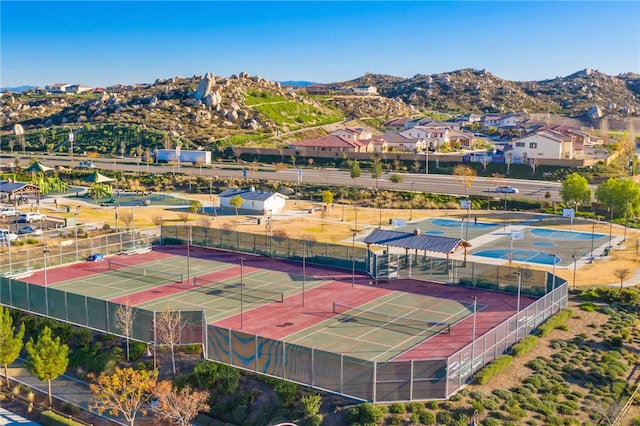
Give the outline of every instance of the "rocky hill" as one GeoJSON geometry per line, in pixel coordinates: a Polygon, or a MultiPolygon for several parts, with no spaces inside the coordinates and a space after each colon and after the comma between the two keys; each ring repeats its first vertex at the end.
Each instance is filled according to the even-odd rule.
{"type": "MultiPolygon", "coordinates": [[[[277,83],[244,72],[226,78],[212,75],[159,79],[152,83],[128,86],[120,85],[108,87],[104,92],[56,95],[37,93],[33,90],[25,93],[3,93],[0,102],[0,137],[6,136],[4,144],[15,136],[16,124],[21,126],[32,145],[39,143],[32,133],[61,126],[77,129],[103,124],[118,124],[132,127],[136,133],[143,129],[152,129],[161,133],[160,139],[186,141],[186,147],[204,147],[220,141],[237,144],[274,143],[301,136],[295,133],[307,129],[320,129],[324,126],[354,119],[366,118],[385,119],[418,115],[423,110],[490,113],[515,111],[519,112],[560,114],[596,120],[603,116],[622,118],[640,115],[640,75],[630,73],[613,77],[587,69],[569,76],[538,82],[512,82],[501,79],[484,70],[465,69],[441,74],[415,76],[410,79],[369,73],[359,78],[335,85],[375,85],[382,96],[340,96],[312,97],[287,90],[277,83]]],[[[44,142],[50,135],[38,136],[44,142]]]]}
{"type": "Polygon", "coordinates": [[[429,75],[419,74],[407,79],[377,74],[367,74],[349,82],[334,83],[338,85],[374,85],[383,96],[400,99],[413,106],[439,111],[493,113],[504,113],[514,111],[522,111],[532,113],[547,112],[572,116],[586,116],[592,118],[599,118],[605,115],[616,117],[640,116],[640,75],[631,73],[623,74],[614,77],[590,69],[586,69],[565,77],[557,77],[551,80],[524,82],[507,81],[497,77],[485,70],[464,69],[451,72],[429,75]]]}

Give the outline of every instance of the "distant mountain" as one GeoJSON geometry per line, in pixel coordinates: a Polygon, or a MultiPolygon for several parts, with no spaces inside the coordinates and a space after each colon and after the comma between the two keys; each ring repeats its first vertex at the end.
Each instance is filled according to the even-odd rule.
{"type": "Polygon", "coordinates": [[[38,86],[32,86],[24,85],[26,86],[10,87],[0,88],[0,92],[4,93],[8,91],[9,92],[18,93],[27,91],[31,89],[34,89],[38,86]]]}
{"type": "Polygon", "coordinates": [[[332,84],[349,86],[368,85],[376,86],[382,96],[398,99],[416,107],[438,111],[492,113],[504,113],[515,111],[546,113],[569,115],[593,115],[595,109],[599,110],[598,114],[626,117],[640,115],[640,75],[632,73],[610,76],[591,69],[585,69],[565,77],[557,77],[551,80],[520,82],[504,80],[485,70],[465,69],[450,72],[428,75],[418,74],[410,78],[403,78],[386,75],[368,73],[354,80],[332,84]]]}
{"type": "Polygon", "coordinates": [[[316,82],[304,81],[280,81],[278,82],[282,85],[292,85],[298,87],[305,87],[313,84],[317,84],[316,82]]]}

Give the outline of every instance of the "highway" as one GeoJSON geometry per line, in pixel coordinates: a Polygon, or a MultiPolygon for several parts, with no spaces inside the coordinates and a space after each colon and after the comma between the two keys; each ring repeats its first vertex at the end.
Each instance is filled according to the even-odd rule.
{"type": "MultiPolygon", "coordinates": [[[[458,178],[451,175],[385,172],[378,180],[372,178],[370,172],[363,170],[360,178],[352,179],[349,171],[330,168],[300,169],[296,168],[276,169],[268,165],[256,166],[252,163],[243,164],[227,163],[216,163],[209,166],[197,167],[190,165],[171,165],[155,164],[149,165],[137,162],[136,158],[93,158],[96,169],[113,170],[131,173],[154,173],[158,174],[177,173],[208,177],[257,179],[291,183],[310,183],[324,185],[361,187],[447,194],[461,196],[467,193],[464,183],[458,178]],[[402,175],[402,182],[394,183],[390,180],[392,174],[402,175]]],[[[502,178],[499,184],[518,188],[519,194],[504,194],[495,192],[495,188],[498,183],[495,178],[476,177],[468,190],[469,194],[490,197],[516,197],[544,201],[562,201],[559,195],[560,183],[556,182],[502,178]],[[548,191],[550,198],[544,199],[548,191]]],[[[79,161],[86,161],[87,157],[71,157],[57,155],[53,156],[39,156],[44,165],[70,167],[77,165],[79,161]]],[[[32,156],[20,158],[20,164],[26,167],[32,156]]],[[[7,164],[10,159],[4,152],[0,164],[7,164]]]]}

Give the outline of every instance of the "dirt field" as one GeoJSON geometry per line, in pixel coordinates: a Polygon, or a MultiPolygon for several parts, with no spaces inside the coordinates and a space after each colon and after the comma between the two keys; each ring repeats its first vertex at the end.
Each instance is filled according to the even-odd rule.
{"type": "MultiPolygon", "coordinates": [[[[281,232],[290,237],[305,237],[320,241],[349,243],[352,236],[352,228],[361,230],[388,226],[390,218],[402,218],[408,221],[432,217],[455,217],[463,214],[462,210],[402,210],[359,208],[355,210],[353,206],[334,205],[325,211],[320,203],[298,202],[291,200],[286,207],[286,214],[274,215],[271,227],[271,233],[281,232]]],[[[580,265],[575,272],[577,287],[587,287],[620,283],[620,274],[624,275],[625,285],[635,285],[640,278],[640,264],[638,260],[636,244],[640,237],[640,232],[628,228],[626,244],[614,247],[609,256],[597,259],[591,264],[580,265]]],[[[257,225],[255,218],[251,219],[243,215],[231,215],[214,217],[188,213],[188,223],[199,225],[208,224],[214,228],[229,227],[242,232],[265,233],[269,232],[266,217],[257,225]]],[[[136,229],[154,226],[154,218],[161,217],[165,224],[181,224],[184,220],[178,216],[187,210],[183,208],[156,206],[132,208],[136,229]]],[[[79,223],[109,224],[112,228],[115,224],[115,209],[111,207],[95,207],[82,203],[78,216],[79,223]]],[[[565,269],[558,267],[556,271],[557,275],[569,281],[573,285],[574,268],[565,269]]],[[[501,215],[491,212],[477,212],[486,220],[502,221],[501,215]]],[[[608,234],[610,230],[608,223],[602,222],[595,227],[595,232],[608,234]]],[[[571,228],[576,231],[591,232],[591,225],[575,225],[571,228]]],[[[200,199],[205,205],[210,199],[208,195],[188,195],[192,199],[200,199]]],[[[623,235],[624,230],[620,227],[612,226],[612,235],[623,235]]],[[[78,203],[70,199],[66,203],[73,209],[78,203]]],[[[528,265],[527,268],[540,269],[545,268],[528,265]]],[[[129,208],[121,207],[120,212],[125,211],[129,208]]],[[[556,227],[568,229],[568,225],[556,227]]]]}

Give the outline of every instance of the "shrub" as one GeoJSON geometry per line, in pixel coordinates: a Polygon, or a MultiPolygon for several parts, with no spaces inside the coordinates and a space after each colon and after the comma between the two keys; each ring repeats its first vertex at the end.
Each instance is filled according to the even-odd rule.
{"type": "Polygon", "coordinates": [[[544,337],[550,334],[552,330],[553,330],[564,324],[572,315],[572,310],[567,308],[561,310],[556,314],[551,317],[543,324],[539,327],[537,333],[539,337],[544,337]]]}
{"type": "Polygon", "coordinates": [[[420,424],[425,425],[435,425],[436,423],[436,417],[432,412],[428,411],[424,411],[419,414],[419,420],[420,424]]]}
{"type": "Polygon", "coordinates": [[[598,306],[592,302],[584,302],[578,307],[582,310],[586,312],[594,312],[599,310],[598,306]]]}
{"type": "Polygon", "coordinates": [[[201,354],[203,350],[202,345],[200,344],[190,344],[188,345],[184,345],[180,347],[181,351],[186,354],[201,354]]]}
{"type": "Polygon", "coordinates": [[[363,425],[368,424],[379,424],[384,418],[387,412],[385,406],[377,406],[371,403],[363,403],[348,410],[346,417],[349,424],[358,423],[363,425]]]}
{"type": "Polygon", "coordinates": [[[312,418],[319,413],[322,401],[322,397],[316,393],[312,395],[307,395],[302,397],[301,401],[305,418],[308,419],[312,418]]]}
{"type": "Polygon", "coordinates": [[[82,423],[77,422],[72,419],[63,416],[48,410],[41,413],[41,417],[40,420],[44,426],[82,426],[82,423]]]}
{"type": "Polygon", "coordinates": [[[291,406],[295,403],[297,390],[298,390],[298,385],[294,383],[282,380],[279,380],[274,387],[274,388],[278,401],[279,405],[283,407],[287,407],[291,406]]]}
{"type": "Polygon", "coordinates": [[[499,373],[507,369],[511,364],[513,360],[513,357],[508,355],[502,355],[491,363],[486,366],[475,375],[475,380],[480,384],[485,384],[492,378],[499,373]]]}
{"type": "Polygon", "coordinates": [[[525,354],[529,352],[534,349],[539,339],[535,336],[530,335],[521,341],[513,345],[512,352],[514,356],[520,356],[525,354]]]}
{"type": "Polygon", "coordinates": [[[391,403],[393,404],[389,405],[388,410],[390,413],[397,414],[402,414],[406,413],[406,407],[404,403],[391,403]]]}

